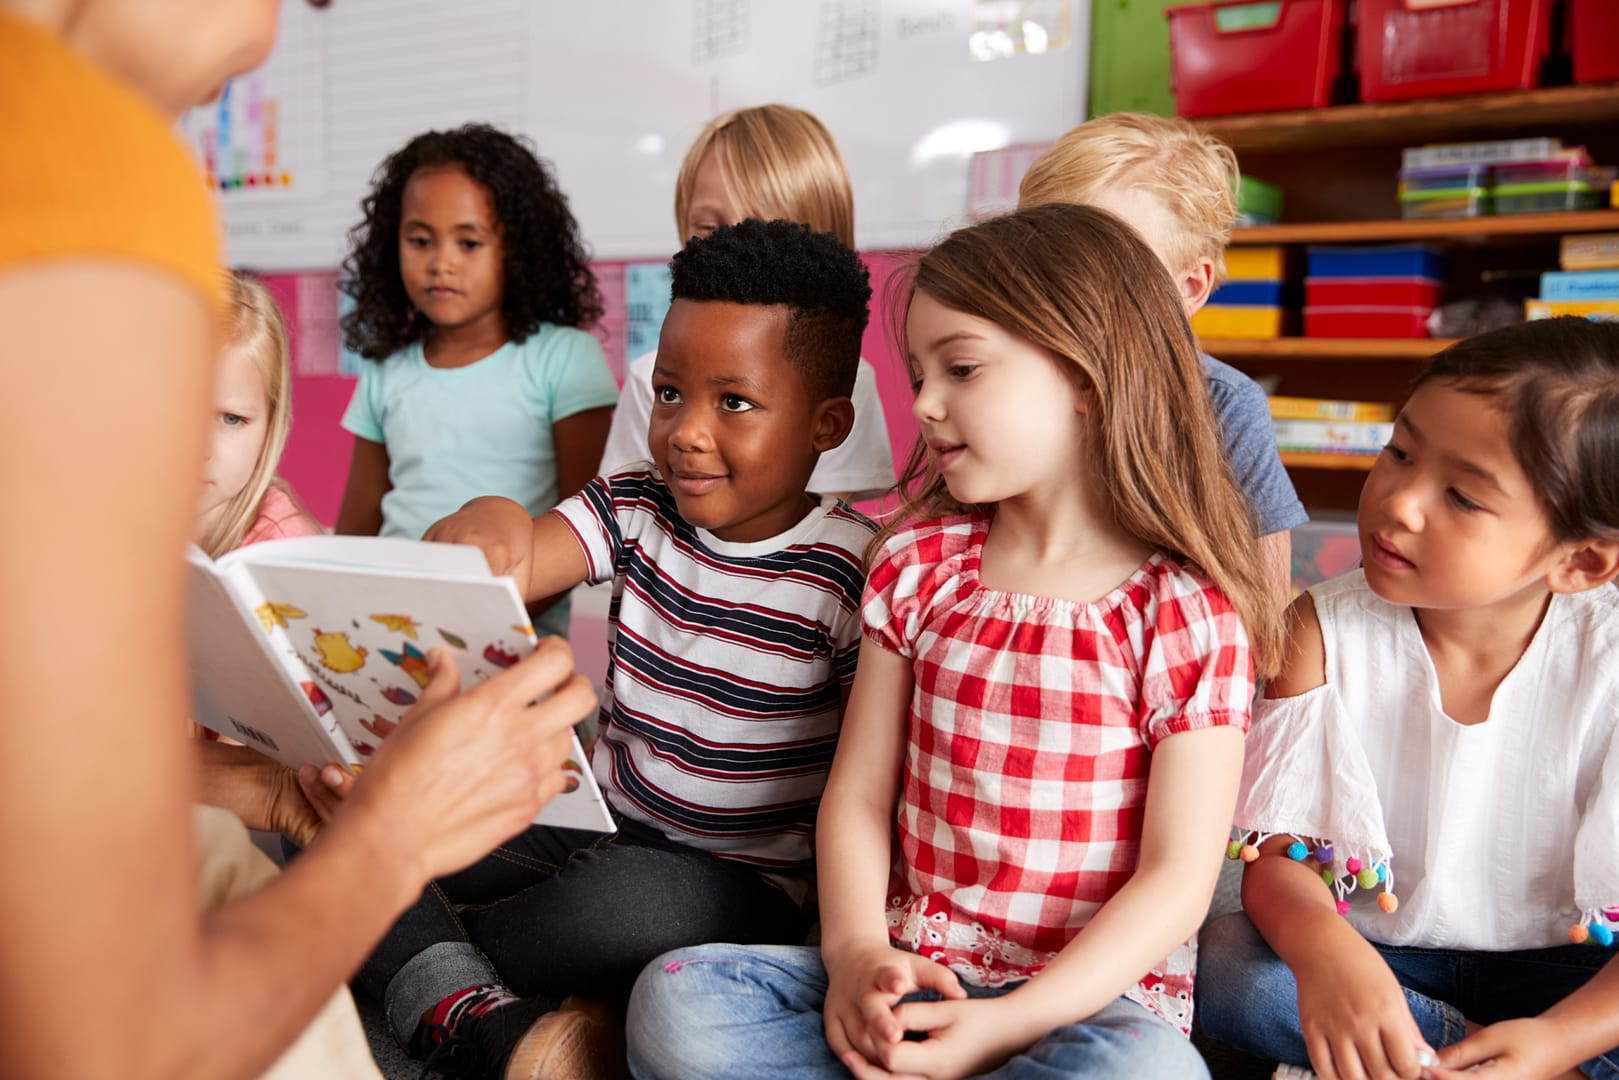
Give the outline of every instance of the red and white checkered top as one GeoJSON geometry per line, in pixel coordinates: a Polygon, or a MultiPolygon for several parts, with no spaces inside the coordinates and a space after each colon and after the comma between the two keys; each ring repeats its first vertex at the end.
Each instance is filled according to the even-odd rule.
{"type": "MultiPolygon", "coordinates": [[[[1180,732],[1220,725],[1247,727],[1254,682],[1246,632],[1228,600],[1207,578],[1156,552],[1108,595],[1089,603],[989,590],[978,579],[990,517],[964,515],[924,523],[889,538],[869,575],[863,606],[864,630],[876,643],[912,660],[915,681],[898,822],[900,849],[891,883],[888,922],[893,942],[950,967],[967,983],[998,987],[1038,973],[1132,875],[1137,864],[1151,751],[1159,740],[1180,732]]],[[[1143,977],[1126,995],[1189,1032],[1195,937],[1143,977]]]]}

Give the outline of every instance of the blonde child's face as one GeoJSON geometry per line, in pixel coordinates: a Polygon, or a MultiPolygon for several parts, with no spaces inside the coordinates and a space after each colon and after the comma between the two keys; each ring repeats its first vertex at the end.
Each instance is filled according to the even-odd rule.
{"type": "Polygon", "coordinates": [[[1170,273],[1181,299],[1185,313],[1189,317],[1203,306],[1212,287],[1214,263],[1206,258],[1189,267],[1177,267],[1170,259],[1175,247],[1171,239],[1183,229],[1175,215],[1157,194],[1143,188],[1116,185],[1095,193],[1085,201],[1089,205],[1110,212],[1135,229],[1170,273]]]}
{"type": "Polygon", "coordinates": [[[682,245],[693,238],[709,236],[718,226],[737,224],[750,216],[746,209],[742,207],[730,190],[714,153],[711,149],[703,155],[693,175],[692,193],[687,207],[686,218],[681,224],[681,239],[682,245]]]}
{"type": "Polygon", "coordinates": [[[916,386],[912,410],[936,466],[956,501],[982,505],[1057,489],[1072,482],[1080,463],[1088,429],[1082,397],[1059,367],[1060,361],[1042,348],[988,321],[946,306],[919,290],[908,308],[906,328],[916,386]]]}
{"type": "Polygon", "coordinates": [[[1532,484],[1512,454],[1507,415],[1490,400],[1439,380],[1423,384],[1402,409],[1392,438],[1377,459],[1363,486],[1358,519],[1366,581],[1379,596],[1395,604],[1437,609],[1479,609],[1542,596],[1559,555],[1550,541],[1550,527],[1532,484]]]}
{"type": "Polygon", "coordinates": [[[204,481],[198,507],[197,537],[205,536],[225,505],[246,487],[252,475],[268,434],[268,407],[266,387],[258,366],[246,348],[227,348],[218,370],[209,430],[209,447],[204,469],[204,481]]]}

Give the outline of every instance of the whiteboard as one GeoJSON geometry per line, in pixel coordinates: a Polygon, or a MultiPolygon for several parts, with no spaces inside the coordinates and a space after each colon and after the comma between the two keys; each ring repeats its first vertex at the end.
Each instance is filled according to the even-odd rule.
{"type": "Polygon", "coordinates": [[[711,116],[730,109],[780,100],[820,116],[840,144],[854,182],[858,247],[868,250],[923,246],[965,220],[972,153],[1052,139],[1085,117],[1090,0],[457,0],[346,0],[322,10],[285,2],[277,46],[262,69],[232,81],[230,101],[188,113],[181,130],[215,169],[231,264],[270,270],[314,269],[339,264],[373,171],[383,158],[418,132],[478,120],[528,135],[553,167],[596,258],[664,258],[678,246],[673,214],[673,183],[686,148],[711,116]],[[229,184],[238,160],[249,182],[229,184]],[[221,125],[235,150],[221,157],[221,125]]]}

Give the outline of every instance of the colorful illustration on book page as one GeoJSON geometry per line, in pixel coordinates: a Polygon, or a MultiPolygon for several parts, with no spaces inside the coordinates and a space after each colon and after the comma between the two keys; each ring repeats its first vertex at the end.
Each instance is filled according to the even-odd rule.
{"type": "Polygon", "coordinates": [[[430,679],[427,660],[435,647],[455,658],[463,685],[467,687],[528,655],[535,641],[512,628],[527,625],[522,604],[509,582],[392,574],[371,569],[335,573],[330,566],[263,563],[252,566],[252,577],[260,595],[305,613],[271,635],[297,657],[297,681],[308,681],[323,694],[327,707],[321,722],[337,727],[341,738],[363,756],[380,746],[407,711],[420,699],[430,679]]]}
{"type": "Polygon", "coordinates": [[[258,606],[255,612],[266,632],[270,632],[277,627],[290,628],[289,619],[301,619],[306,617],[306,612],[292,605],[266,602],[258,606]]]}
{"type": "Polygon", "coordinates": [[[429,676],[428,667],[425,654],[408,642],[403,642],[401,652],[396,652],[385,649],[380,650],[384,658],[398,667],[422,688],[426,687],[429,676]]]}

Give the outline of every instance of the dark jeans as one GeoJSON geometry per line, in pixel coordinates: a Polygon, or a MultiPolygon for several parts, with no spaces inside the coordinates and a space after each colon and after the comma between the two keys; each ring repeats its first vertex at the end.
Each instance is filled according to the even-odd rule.
{"type": "MultiPolygon", "coordinates": [[[[1484,952],[1373,945],[1405,991],[1408,1007],[1429,1045],[1436,1049],[1463,1039],[1467,1019],[1482,1025],[1537,1015],[1584,985],[1614,955],[1611,950],[1589,945],[1573,945],[1515,952],[1484,952]]],[[[1297,988],[1291,971],[1269,947],[1244,913],[1238,912],[1212,921],[1200,931],[1196,995],[1196,1012],[1205,1034],[1254,1056],[1300,1066],[1310,1065],[1297,1014],[1297,988]]],[[[1585,1075],[1602,1080],[1619,1080],[1619,1051],[1611,1050],[1578,1066],[1585,1075]]]]}
{"type": "Polygon", "coordinates": [[[583,995],[614,1002],[626,1000],[640,970],[665,951],[716,940],[763,944],[801,944],[808,930],[809,918],[792,900],[745,865],[673,843],[657,832],[632,821],[620,821],[616,836],[534,826],[467,869],[431,883],[390,930],[359,972],[358,983],[384,1003],[394,1029],[406,1043],[421,1013],[457,989],[498,980],[521,997],[583,995]]]}

